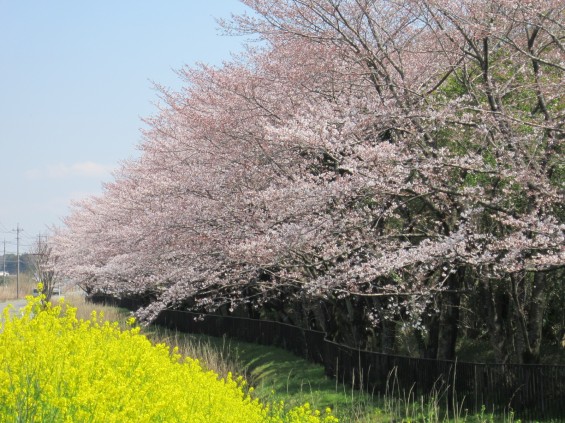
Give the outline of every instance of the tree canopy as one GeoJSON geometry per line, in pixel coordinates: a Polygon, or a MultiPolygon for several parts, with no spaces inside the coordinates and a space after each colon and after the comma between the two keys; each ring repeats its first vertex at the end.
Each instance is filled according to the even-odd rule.
{"type": "Polygon", "coordinates": [[[200,66],[178,70],[185,87],[176,93],[161,88],[162,103],[159,115],[148,118],[139,159],[125,163],[101,195],[77,203],[52,242],[58,268],[90,292],[149,297],[152,303],[138,314],[151,321],[163,308],[187,306],[208,309],[245,304],[260,308],[274,299],[334,303],[360,297],[365,321],[375,325],[388,319],[400,319],[430,333],[429,315],[437,315],[447,337],[446,321],[466,291],[480,292],[494,323],[501,312],[499,291],[515,308],[514,328],[522,327],[526,340],[523,353],[538,355],[542,324],[535,315],[545,311],[545,296],[565,263],[563,194],[564,82],[564,6],[562,1],[340,0],[243,0],[254,12],[222,23],[226,31],[254,36],[262,42],[248,46],[246,53],[220,67],[200,66]]]}

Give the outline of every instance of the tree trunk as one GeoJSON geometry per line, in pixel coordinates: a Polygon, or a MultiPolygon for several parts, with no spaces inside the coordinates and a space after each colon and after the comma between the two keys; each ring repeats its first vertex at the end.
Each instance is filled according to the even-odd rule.
{"type": "Polygon", "coordinates": [[[534,273],[533,285],[531,291],[531,298],[525,308],[527,320],[525,326],[521,326],[524,332],[525,346],[526,347],[522,353],[522,361],[526,364],[538,364],[540,360],[540,356],[542,336],[543,320],[546,303],[546,274],[541,272],[534,273]]]}
{"type": "Polygon", "coordinates": [[[433,312],[433,314],[423,323],[427,328],[428,332],[427,337],[423,336],[422,332],[418,331],[415,332],[416,339],[420,353],[420,358],[425,358],[436,359],[438,350],[440,320],[438,314],[433,312]]]}
{"type": "Polygon", "coordinates": [[[460,296],[459,289],[461,288],[463,279],[465,275],[465,269],[463,268],[454,273],[449,276],[448,287],[448,291],[442,295],[442,310],[440,318],[440,322],[437,357],[439,359],[454,360],[456,356],[456,345],[459,328],[460,304],[460,296]]]}
{"type": "Polygon", "coordinates": [[[513,303],[510,294],[507,289],[498,285],[505,285],[505,281],[495,280],[488,280],[481,282],[480,287],[481,293],[480,298],[484,312],[483,314],[489,333],[490,342],[495,355],[496,361],[500,363],[507,363],[514,352],[514,332],[512,328],[512,307],[513,303]]]}

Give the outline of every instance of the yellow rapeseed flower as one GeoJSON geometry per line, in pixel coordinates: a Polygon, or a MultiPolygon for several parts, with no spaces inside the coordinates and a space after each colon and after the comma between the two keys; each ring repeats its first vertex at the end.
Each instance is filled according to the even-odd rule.
{"type": "Polygon", "coordinates": [[[232,422],[333,423],[338,421],[327,409],[323,414],[305,404],[287,411],[282,403],[272,405],[264,404],[250,396],[252,389],[247,389],[243,378],[235,378],[230,374],[223,380],[214,372],[203,369],[197,360],[182,357],[176,348],[172,349],[164,344],[154,345],[135,328],[121,331],[116,323],[104,322],[99,313],[92,313],[90,320],[78,320],[74,309],[60,302],[55,306],[43,303],[44,297],[30,297],[22,315],[17,318],[5,310],[0,321],[0,422],[156,422],[227,423],[232,422]]]}

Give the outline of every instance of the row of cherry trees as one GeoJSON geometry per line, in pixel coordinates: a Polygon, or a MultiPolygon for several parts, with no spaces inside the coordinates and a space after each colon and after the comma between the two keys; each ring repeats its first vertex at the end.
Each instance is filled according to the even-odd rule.
{"type": "Polygon", "coordinates": [[[401,322],[414,328],[422,354],[430,357],[453,358],[464,304],[490,333],[498,359],[539,360],[543,321],[552,293],[558,292],[565,259],[563,193],[564,84],[565,56],[564,6],[561,1],[459,0],[243,0],[254,12],[222,23],[226,31],[256,37],[245,53],[219,68],[204,65],[179,71],[185,87],[176,93],[161,88],[162,106],[158,115],[146,120],[150,128],[143,133],[140,159],[124,163],[102,195],[77,203],[52,241],[58,269],[89,291],[148,298],[151,303],[137,314],[150,321],[165,307],[241,309],[327,330],[338,340],[394,351],[401,322]]]}

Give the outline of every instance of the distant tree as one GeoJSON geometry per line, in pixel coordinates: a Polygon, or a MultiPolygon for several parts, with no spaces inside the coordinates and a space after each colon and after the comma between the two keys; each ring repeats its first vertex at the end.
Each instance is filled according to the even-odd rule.
{"type": "MultiPolygon", "coordinates": [[[[11,275],[15,275],[17,272],[17,268],[18,258],[16,254],[6,254],[5,260],[6,266],[6,271],[11,275]]],[[[29,258],[29,253],[24,253],[20,255],[20,273],[26,273],[30,271],[29,258]]],[[[4,257],[0,255],[0,266],[2,266],[4,262],[4,257]]],[[[2,267],[0,270],[4,270],[2,267]]]]}
{"type": "Polygon", "coordinates": [[[30,268],[33,270],[35,278],[42,288],[40,294],[45,295],[45,301],[50,301],[55,289],[58,279],[57,273],[55,269],[56,260],[52,251],[52,246],[47,241],[47,240],[40,237],[36,243],[32,247],[27,255],[30,263],[30,268]]]}

